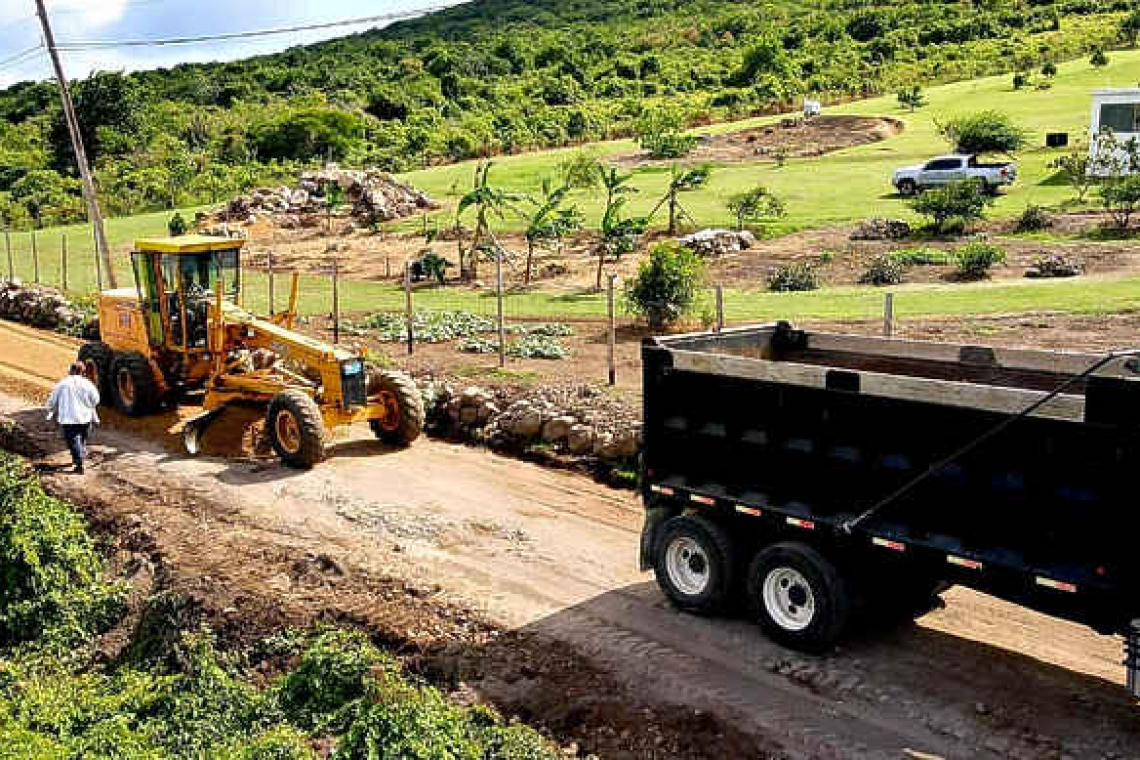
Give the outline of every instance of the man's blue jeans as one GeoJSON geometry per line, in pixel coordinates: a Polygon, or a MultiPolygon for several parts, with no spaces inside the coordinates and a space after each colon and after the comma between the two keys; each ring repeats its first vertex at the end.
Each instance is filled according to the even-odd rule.
{"type": "Polygon", "coordinates": [[[66,424],[62,426],[64,437],[73,462],[76,466],[81,468],[86,457],[86,445],[90,430],[90,424],[66,424]]]}

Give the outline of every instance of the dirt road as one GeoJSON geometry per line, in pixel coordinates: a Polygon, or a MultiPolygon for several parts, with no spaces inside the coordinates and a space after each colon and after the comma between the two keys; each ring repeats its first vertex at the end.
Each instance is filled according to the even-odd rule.
{"type": "MultiPolygon", "coordinates": [[[[172,415],[148,430],[110,416],[108,428],[97,435],[94,472],[81,480],[58,476],[62,488],[78,495],[100,489],[152,502],[147,513],[165,514],[156,539],[209,583],[245,582],[248,592],[277,596],[283,607],[313,593],[296,572],[271,573],[263,560],[278,551],[314,557],[354,578],[393,578],[434,591],[440,603],[474,608],[481,618],[544,641],[561,642],[584,654],[636,699],[695,708],[762,740],[765,754],[812,758],[900,758],[913,751],[943,757],[1081,758],[1135,757],[1140,746],[1140,714],[1123,689],[1120,641],[958,588],[947,594],[947,607],[913,624],[885,631],[862,631],[827,657],[807,657],[773,646],[748,621],[700,619],[672,611],[652,581],[635,568],[640,511],[634,495],[605,488],[575,474],[553,471],[470,448],[425,440],[402,452],[383,449],[362,428],[338,441],[327,464],[302,474],[272,462],[218,457],[185,458],[155,437],[175,421],[172,415]]],[[[0,412],[36,437],[48,462],[65,460],[33,404],[74,355],[70,341],[3,324],[0,334],[0,412]]],[[[525,703],[534,693],[565,688],[536,678],[504,679],[491,672],[471,687],[503,703],[525,703]]],[[[742,744],[722,744],[702,737],[708,757],[743,757],[742,744]]],[[[144,521],[138,505],[123,497],[118,519],[144,521]]],[[[362,614],[360,593],[339,612],[350,618],[362,614]]]]}

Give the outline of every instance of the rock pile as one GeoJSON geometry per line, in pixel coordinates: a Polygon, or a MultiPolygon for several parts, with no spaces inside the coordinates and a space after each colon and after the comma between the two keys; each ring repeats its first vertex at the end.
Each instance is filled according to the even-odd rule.
{"type": "Polygon", "coordinates": [[[26,285],[18,277],[10,280],[0,278],[0,318],[8,319],[41,328],[81,333],[85,332],[85,327],[90,321],[90,315],[77,307],[62,294],[54,289],[35,285],[26,285]]]}
{"type": "Polygon", "coordinates": [[[860,222],[850,234],[849,239],[859,241],[892,240],[902,240],[909,236],[912,230],[910,224],[904,220],[899,219],[872,218],[860,222]]]}
{"type": "Polygon", "coordinates": [[[1059,278],[1079,276],[1086,270],[1081,262],[1059,254],[1050,254],[1037,258],[1024,275],[1029,278],[1059,278]]]}
{"type": "Polygon", "coordinates": [[[754,235],[747,231],[735,231],[723,229],[707,229],[676,239],[678,244],[688,248],[698,255],[709,257],[718,256],[751,248],[756,245],[757,241],[754,235]]]}
{"type": "Polygon", "coordinates": [[[503,389],[490,390],[474,386],[458,389],[448,384],[437,384],[429,380],[422,384],[427,403],[429,419],[444,432],[458,438],[477,441],[505,448],[519,448],[538,443],[544,443],[571,455],[596,458],[610,462],[628,461],[637,456],[641,446],[641,422],[633,411],[589,386],[539,388],[520,392],[503,389]]]}
{"type": "Polygon", "coordinates": [[[232,200],[212,215],[211,221],[253,223],[264,217],[270,218],[279,226],[287,228],[316,227],[324,223],[328,209],[330,188],[337,187],[343,192],[343,203],[351,207],[352,216],[367,223],[393,220],[413,215],[421,209],[439,208],[425,193],[379,170],[346,170],[331,165],[323,170],[302,173],[297,187],[260,188],[232,200]]]}

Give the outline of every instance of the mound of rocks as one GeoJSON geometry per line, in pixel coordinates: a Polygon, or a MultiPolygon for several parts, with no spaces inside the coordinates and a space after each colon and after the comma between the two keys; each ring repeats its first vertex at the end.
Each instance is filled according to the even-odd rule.
{"type": "Polygon", "coordinates": [[[426,194],[384,172],[376,170],[347,170],[331,165],[322,170],[303,173],[296,187],[259,188],[232,200],[211,215],[210,222],[252,223],[267,217],[282,227],[289,228],[320,225],[328,210],[331,189],[335,187],[342,191],[343,204],[351,207],[352,216],[367,223],[389,221],[416,214],[422,209],[435,209],[439,206],[426,194]]]}
{"type": "Polygon", "coordinates": [[[90,315],[76,306],[65,296],[57,290],[37,285],[27,285],[18,278],[0,280],[0,317],[40,328],[82,333],[90,322],[90,315]]]}
{"type": "Polygon", "coordinates": [[[1061,278],[1078,276],[1084,274],[1085,268],[1081,261],[1059,254],[1049,254],[1036,259],[1024,275],[1028,278],[1061,278]]]}
{"type": "Polygon", "coordinates": [[[900,219],[872,218],[860,222],[850,234],[850,239],[857,241],[900,240],[907,238],[912,232],[910,224],[904,220],[900,219]]]}
{"type": "Polygon", "coordinates": [[[719,256],[751,248],[756,245],[757,241],[754,235],[747,231],[737,231],[722,229],[707,229],[676,239],[677,244],[688,248],[698,255],[709,257],[719,256]]]}
{"type": "Polygon", "coordinates": [[[519,449],[535,444],[545,444],[560,452],[581,457],[592,457],[613,463],[631,460],[639,453],[641,445],[641,422],[634,411],[590,386],[546,387],[519,391],[511,389],[487,389],[475,386],[459,389],[447,383],[437,384],[429,380],[421,385],[427,404],[429,421],[442,432],[461,439],[487,443],[494,447],[519,449]]]}

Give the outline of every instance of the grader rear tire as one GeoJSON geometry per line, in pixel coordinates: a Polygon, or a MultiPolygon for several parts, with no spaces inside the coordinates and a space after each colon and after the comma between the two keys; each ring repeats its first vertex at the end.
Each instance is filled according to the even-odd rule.
{"type": "Polygon", "coordinates": [[[115,405],[122,414],[132,417],[141,417],[153,412],[158,405],[159,395],[158,385],[150,364],[146,357],[136,352],[116,354],[111,364],[111,375],[109,379],[112,386],[112,394],[115,405]]]}
{"type": "Polygon", "coordinates": [[[303,392],[291,390],[280,393],[273,397],[268,408],[266,426],[273,449],[286,465],[301,469],[309,469],[325,459],[327,438],[324,422],[319,408],[314,400],[303,392]]]}
{"type": "Polygon", "coordinates": [[[102,342],[94,341],[86,343],[80,347],[77,360],[84,365],[84,374],[96,387],[100,395],[100,404],[109,405],[113,403],[112,392],[112,366],[114,354],[111,348],[102,342]]]}
{"type": "Polygon", "coordinates": [[[424,426],[425,414],[422,398],[412,378],[402,372],[371,372],[367,381],[367,394],[371,402],[378,400],[385,408],[387,413],[384,420],[370,420],[370,427],[374,435],[384,443],[399,446],[408,446],[421,435],[424,426]]]}

